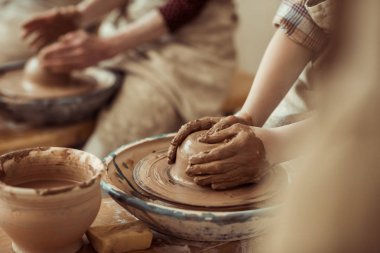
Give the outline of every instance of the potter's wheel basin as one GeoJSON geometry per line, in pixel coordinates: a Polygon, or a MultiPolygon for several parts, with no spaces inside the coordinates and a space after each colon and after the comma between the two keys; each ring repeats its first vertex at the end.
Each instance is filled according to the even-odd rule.
{"type": "Polygon", "coordinates": [[[273,218],[273,214],[278,208],[279,202],[267,201],[256,206],[249,205],[241,207],[237,209],[229,207],[222,208],[200,207],[175,203],[152,196],[138,186],[133,177],[134,170],[139,161],[150,154],[156,154],[163,150],[167,150],[170,142],[175,134],[168,134],[141,140],[121,147],[107,156],[104,160],[107,167],[107,172],[102,182],[103,189],[118,203],[138,218],[146,223],[155,230],[165,234],[189,240],[202,241],[233,241],[257,236],[265,231],[267,222],[273,218]]]}
{"type": "Polygon", "coordinates": [[[50,124],[62,124],[71,123],[87,119],[95,114],[112,96],[117,91],[121,85],[125,74],[120,71],[97,68],[90,68],[86,70],[91,78],[95,78],[100,85],[89,89],[83,86],[84,90],[76,94],[66,94],[66,96],[58,96],[63,87],[57,86],[54,92],[50,93],[50,97],[44,96],[40,96],[38,91],[33,93],[36,96],[25,96],[16,89],[22,90],[26,87],[27,88],[39,89],[40,87],[24,83],[22,76],[23,74],[22,70],[25,62],[19,62],[15,63],[11,63],[0,66],[0,112],[14,121],[23,122],[36,126],[50,124]],[[17,88],[7,89],[13,86],[17,88]]]}

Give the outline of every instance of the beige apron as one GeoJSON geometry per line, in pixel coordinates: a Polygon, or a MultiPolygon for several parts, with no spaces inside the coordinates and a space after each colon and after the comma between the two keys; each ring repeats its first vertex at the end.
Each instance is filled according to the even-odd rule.
{"type": "Polygon", "coordinates": [[[5,63],[10,61],[26,59],[34,53],[34,51],[27,48],[26,44],[20,39],[21,30],[20,27],[23,22],[37,13],[55,7],[78,3],[81,0],[0,0],[0,64],[5,63]]]}
{"type": "MultiPolygon", "coordinates": [[[[87,150],[101,156],[125,143],[152,135],[167,132],[175,131],[185,122],[208,115],[217,115],[226,96],[228,85],[235,70],[234,32],[236,27],[236,17],[234,6],[231,0],[211,0],[199,16],[189,24],[179,30],[172,36],[168,36],[157,41],[126,52],[107,63],[123,69],[127,71],[127,77],[123,86],[110,108],[103,112],[98,121],[98,125],[94,134],[87,146],[87,150]]],[[[149,11],[166,2],[158,0],[139,0],[132,3],[126,16],[132,20],[140,17],[149,11]]],[[[100,32],[101,36],[109,36],[120,30],[131,21],[126,18],[116,21],[117,14],[113,12],[101,27],[100,32]]]]}
{"type": "MultiPolygon", "coordinates": [[[[264,126],[267,127],[276,127],[292,123],[309,117],[311,112],[315,107],[315,98],[313,90],[317,88],[315,85],[320,63],[323,57],[323,53],[322,51],[315,60],[307,65],[303,72],[283,100],[268,119],[264,126]]],[[[333,1],[329,0],[309,0],[304,4],[307,10],[314,22],[328,34],[330,33],[332,28],[331,24],[334,5],[333,1]]]]}

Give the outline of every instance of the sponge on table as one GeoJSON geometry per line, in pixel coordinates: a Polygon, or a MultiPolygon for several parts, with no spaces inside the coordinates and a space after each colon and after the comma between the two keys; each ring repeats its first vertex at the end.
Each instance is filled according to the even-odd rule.
{"type": "Polygon", "coordinates": [[[91,227],[87,232],[87,236],[94,249],[99,253],[122,253],[130,251],[148,249],[150,246],[152,241],[153,235],[151,231],[143,222],[139,221],[135,221],[124,224],[116,225],[107,225],[95,227],[91,227]]]}

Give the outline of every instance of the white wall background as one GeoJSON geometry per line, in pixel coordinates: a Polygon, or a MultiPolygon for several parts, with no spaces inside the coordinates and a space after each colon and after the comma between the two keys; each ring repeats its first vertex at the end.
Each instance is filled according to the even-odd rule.
{"type": "Polygon", "coordinates": [[[236,2],[240,25],[238,31],[237,30],[236,45],[238,50],[240,67],[241,68],[253,74],[255,73],[266,47],[269,42],[272,35],[273,35],[274,29],[272,22],[274,15],[281,1],[279,0],[237,0],[236,2]]]}

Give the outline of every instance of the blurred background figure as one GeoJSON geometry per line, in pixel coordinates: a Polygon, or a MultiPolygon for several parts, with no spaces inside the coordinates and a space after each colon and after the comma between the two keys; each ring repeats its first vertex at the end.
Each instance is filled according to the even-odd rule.
{"type": "Polygon", "coordinates": [[[308,141],[311,145],[311,154],[302,165],[302,173],[298,175],[289,193],[288,200],[281,213],[272,238],[263,252],[301,253],[360,252],[380,252],[379,240],[380,234],[380,197],[379,193],[380,181],[380,134],[380,119],[378,111],[380,107],[380,73],[380,31],[378,27],[380,20],[378,13],[380,1],[364,0],[366,1],[338,1],[338,16],[337,36],[334,36],[332,48],[324,65],[324,70],[318,79],[319,86],[318,97],[318,123],[310,131],[308,141]]]}
{"type": "Polygon", "coordinates": [[[0,54],[0,64],[2,64],[10,61],[27,59],[29,57],[34,53],[34,50],[28,48],[26,43],[20,39],[20,35],[19,28],[24,21],[35,14],[55,7],[64,6],[70,4],[76,4],[81,0],[51,0],[47,1],[43,0],[24,0],[20,1],[4,0],[0,0],[0,37],[1,35],[0,46],[1,49],[0,54]]]}
{"type": "Polygon", "coordinates": [[[92,0],[84,2],[77,6],[72,6],[40,14],[34,17],[24,24],[24,36],[29,42],[31,46],[42,50],[40,56],[43,66],[54,72],[66,72],[95,65],[102,61],[113,59],[103,64],[123,69],[126,73],[124,84],[110,107],[102,112],[97,122],[97,126],[85,149],[99,156],[103,156],[123,144],[149,136],[174,131],[184,122],[206,115],[218,114],[232,76],[235,70],[234,32],[237,24],[234,6],[231,0],[189,1],[177,1],[145,0],[137,1],[115,0],[109,1],[92,0]],[[92,35],[81,29],[98,22],[106,15],[100,24],[98,35],[92,35]],[[77,25],[73,30],[71,24],[77,25]],[[47,45],[57,39],[59,41],[47,45]]]}

